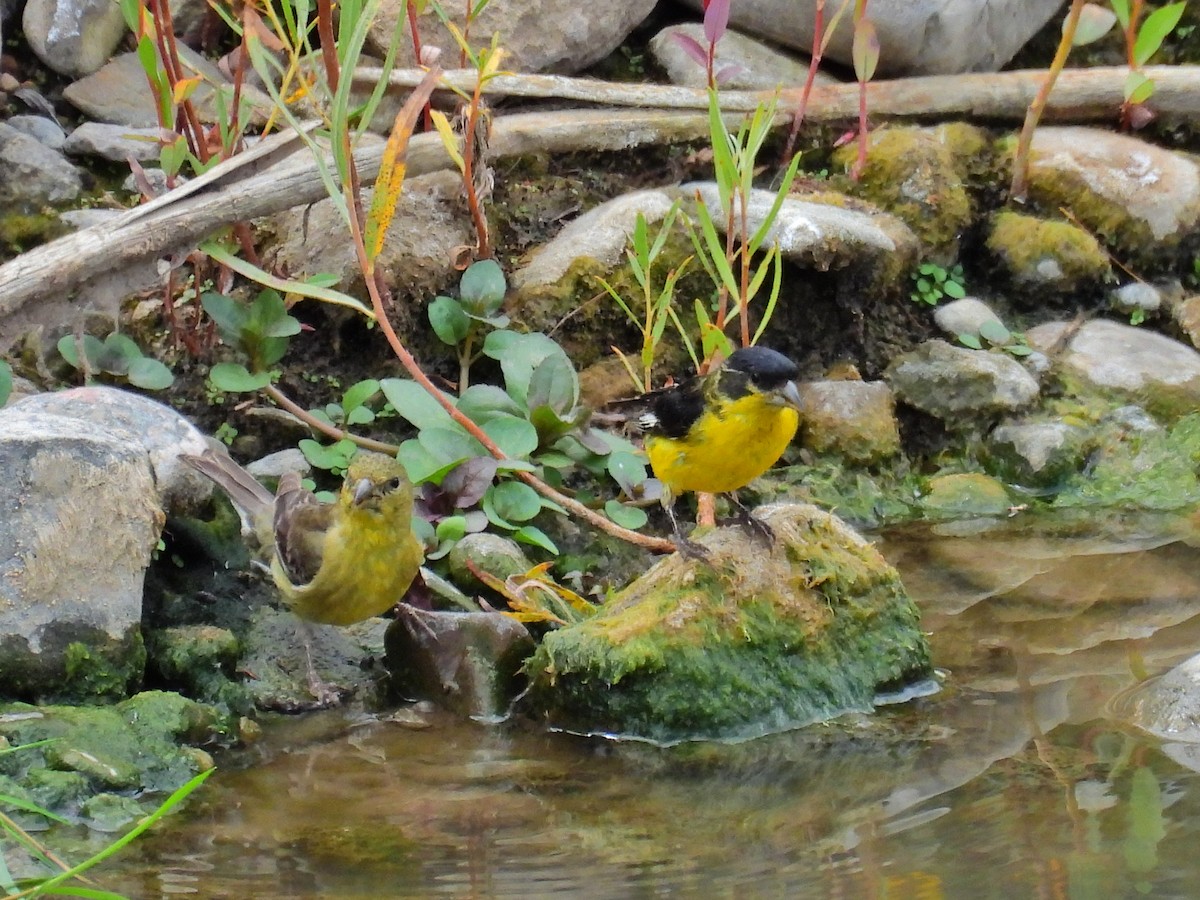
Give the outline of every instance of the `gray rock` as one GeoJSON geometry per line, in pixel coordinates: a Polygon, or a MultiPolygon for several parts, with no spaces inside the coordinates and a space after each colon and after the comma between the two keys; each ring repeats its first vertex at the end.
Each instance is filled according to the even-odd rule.
{"type": "Polygon", "coordinates": [[[518,290],[526,290],[556,284],[576,260],[586,258],[595,260],[608,270],[621,263],[638,214],[642,214],[650,227],[660,222],[674,201],[667,191],[645,190],[626,194],[603,203],[568,223],[555,238],[532,253],[528,263],[512,275],[512,286],[518,290]]]}
{"type": "Polygon", "coordinates": [[[509,707],[525,685],[521,668],[536,646],[526,627],[509,616],[496,612],[441,612],[402,607],[386,634],[386,664],[400,693],[409,698],[429,699],[460,714],[493,720],[507,716],[509,707]]]}
{"type": "MultiPolygon", "coordinates": [[[[120,5],[110,0],[28,0],[23,17],[24,32],[32,50],[45,64],[58,73],[72,77],[89,75],[101,67],[116,49],[127,29],[120,5]]],[[[143,90],[149,90],[143,81],[143,90]]]]}
{"type": "MultiPolygon", "coordinates": [[[[879,75],[906,75],[998,70],[1063,6],[1058,0],[871,0],[868,13],[880,40],[879,75]]],[[[748,33],[760,35],[787,46],[807,52],[812,47],[815,0],[739,0],[731,5],[731,24],[748,33]]],[[[847,13],[832,35],[825,50],[825,57],[848,65],[852,63],[852,39],[851,16],[847,13]]],[[[826,25],[839,4],[825,2],[826,25]]],[[[702,9],[702,0],[686,0],[687,4],[698,11],[702,9]]]]}
{"type": "Polygon", "coordinates": [[[66,135],[61,125],[45,116],[26,114],[12,116],[6,120],[6,124],[31,137],[48,147],[55,150],[61,150],[66,139],[66,135]]]}
{"type": "Polygon", "coordinates": [[[988,449],[995,465],[1006,479],[1030,487],[1051,487],[1083,468],[1089,447],[1087,430],[1062,422],[1031,422],[1002,425],[993,430],[988,439],[988,449]]]}
{"type": "Polygon", "coordinates": [[[1159,242],[1175,243],[1194,230],[1200,221],[1200,167],[1194,159],[1149,143],[1138,138],[1097,128],[1077,127],[1039,127],[1033,139],[1030,172],[1030,197],[1053,206],[1070,205],[1086,229],[1151,252],[1159,242]],[[1077,192],[1087,200],[1081,203],[1072,195],[1077,192]]]}
{"type": "Polygon", "coordinates": [[[1065,339],[1065,347],[1056,357],[1058,369],[1068,378],[1080,379],[1091,388],[1125,398],[1169,419],[1196,409],[1200,404],[1200,353],[1184,344],[1149,330],[1104,320],[1091,320],[1073,331],[1073,323],[1055,322],[1042,324],[1026,332],[1030,345],[1056,356],[1053,350],[1065,339]]]}
{"type": "MultiPolygon", "coordinates": [[[[866,259],[915,252],[916,241],[907,227],[894,218],[884,214],[875,215],[824,203],[788,198],[783,203],[767,237],[767,243],[777,241],[784,256],[792,262],[824,271],[862,262],[866,259]]],[[[774,192],[755,188],[749,199],[747,212],[748,226],[752,232],[760,226],[775,200],[774,192]]],[[[719,192],[715,182],[683,184],[679,189],[682,196],[691,199],[698,194],[710,210],[720,210],[719,192]]],[[[722,226],[725,217],[718,215],[716,225],[722,226]]]]}
{"type": "Polygon", "coordinates": [[[160,149],[158,140],[160,133],[159,128],[135,128],[98,122],[84,122],[75,129],[67,139],[63,148],[65,153],[75,156],[94,156],[115,161],[124,161],[129,157],[141,162],[158,161],[160,149]]]}
{"type": "Polygon", "coordinates": [[[212,486],[209,480],[179,459],[180,454],[199,454],[207,447],[207,440],[191,423],[168,406],[132,392],[103,386],[88,386],[28,397],[11,406],[22,415],[52,415],[100,427],[127,446],[144,454],[152,468],[159,505],[166,510],[193,510],[211,494],[212,486]]]}
{"type": "Polygon", "coordinates": [[[1135,281],[1124,285],[1114,291],[1112,295],[1113,305],[1118,309],[1125,312],[1131,312],[1139,310],[1145,313],[1157,312],[1163,304],[1163,295],[1157,287],[1142,281],[1135,281]]]}
{"type": "MultiPolygon", "coordinates": [[[[779,52],[753,38],[734,31],[728,31],[718,44],[714,68],[723,89],[758,89],[769,90],[780,86],[793,87],[803,85],[808,75],[809,64],[807,58],[802,59],[779,52]],[[729,73],[726,78],[721,74],[726,68],[729,73]]],[[[707,86],[707,69],[684,50],[676,36],[681,35],[692,38],[703,47],[707,46],[702,24],[690,23],[666,27],[650,40],[649,49],[656,61],[666,72],[673,84],[702,88],[707,86]]],[[[822,72],[817,72],[814,84],[837,84],[838,80],[822,72]]]]}
{"type": "MultiPolygon", "coordinates": [[[[167,179],[167,174],[163,169],[156,167],[143,167],[143,174],[150,185],[153,196],[158,196],[170,189],[167,179]]],[[[132,173],[122,182],[122,189],[132,193],[141,193],[141,189],[132,173]]],[[[176,175],[176,185],[184,183],[188,179],[180,175],[176,175]]]]}
{"type": "MultiPolygon", "coordinates": [[[[450,249],[468,243],[473,234],[461,203],[461,176],[445,171],[408,179],[385,238],[384,249],[377,262],[400,292],[431,296],[457,282],[450,249]]],[[[345,227],[331,200],[322,200],[310,206],[292,209],[269,218],[266,227],[276,234],[276,241],[263,252],[271,265],[283,267],[297,279],[323,272],[337,275],[341,288],[353,294],[363,281],[353,248],[345,238],[345,227]]],[[[363,203],[369,205],[372,192],[364,189],[363,203]]]]}
{"type": "Polygon", "coordinates": [[[298,472],[307,476],[313,468],[298,448],[287,448],[249,463],[246,468],[256,479],[271,478],[277,478],[292,472],[298,472]]]}
{"type": "Polygon", "coordinates": [[[919,615],[894,570],[871,544],[834,516],[807,504],[774,504],[755,511],[774,530],[775,540],[769,549],[742,528],[716,528],[698,537],[712,562],[689,561],[676,554],[662,559],[583,622],[549,631],[526,667],[532,683],[528,701],[533,712],[551,724],[578,732],[626,735],[667,742],[694,739],[745,739],[871,707],[881,684],[893,689],[929,676],[928,646],[919,626],[919,615]],[[819,584],[804,573],[822,572],[819,584]]]}
{"type": "MultiPolygon", "coordinates": [[[[93,120],[133,127],[153,128],[159,126],[153,97],[148,88],[144,72],[135,52],[129,52],[115,57],[96,71],[67,86],[63,93],[63,97],[93,120]]],[[[231,98],[232,86],[215,65],[180,43],[179,55],[186,74],[199,74],[203,81],[191,97],[203,122],[210,123],[218,119],[213,97],[213,85],[219,86],[231,98]]],[[[271,108],[270,100],[260,91],[244,84],[242,93],[243,101],[247,106],[242,120],[261,125],[266,111],[271,108]]]]}
{"type": "Polygon", "coordinates": [[[841,381],[830,380],[804,383],[799,386],[802,402],[802,445],[818,453],[833,452],[857,463],[867,464],[878,462],[900,451],[900,438],[893,393],[884,382],[841,381]]]}
{"type": "Polygon", "coordinates": [[[120,696],[140,682],[145,659],[140,634],[143,580],[164,521],[145,449],[99,424],[33,409],[26,400],[0,411],[0,511],[0,681],[8,695],[22,698],[120,696]]]}
{"type": "Polygon", "coordinates": [[[78,170],[59,152],[48,147],[37,140],[5,124],[0,122],[0,204],[23,204],[40,205],[67,202],[75,199],[82,190],[82,180],[78,170]]]}
{"type": "MultiPolygon", "coordinates": [[[[499,35],[499,45],[505,52],[502,68],[516,71],[574,73],[601,60],[614,50],[654,10],[655,0],[618,0],[596,7],[557,0],[490,0],[471,24],[472,44],[486,43],[494,35],[499,35]]],[[[391,43],[406,9],[404,0],[386,0],[372,24],[367,47],[381,58],[391,43]]],[[[443,65],[453,66],[458,57],[457,45],[430,5],[419,17],[418,24],[424,46],[441,48],[443,65]]],[[[398,65],[411,66],[415,61],[405,25],[405,37],[396,48],[398,65]]],[[[465,23],[462,5],[445,5],[450,18],[460,30],[465,23]]]]}
{"type": "Polygon", "coordinates": [[[1013,358],[998,352],[982,351],[953,346],[941,340],[932,340],[895,359],[884,374],[901,400],[952,425],[965,419],[984,418],[1019,410],[1033,403],[1039,393],[1038,382],[1013,358]]]}
{"type": "Polygon", "coordinates": [[[980,330],[989,324],[1004,325],[999,318],[986,303],[974,297],[965,297],[938,306],[934,313],[934,319],[939,328],[953,338],[966,334],[979,336],[980,330]]]}
{"type": "Polygon", "coordinates": [[[125,211],[120,209],[85,208],[73,210],[66,210],[59,215],[60,220],[76,230],[90,227],[108,221],[121,215],[125,211]]]}

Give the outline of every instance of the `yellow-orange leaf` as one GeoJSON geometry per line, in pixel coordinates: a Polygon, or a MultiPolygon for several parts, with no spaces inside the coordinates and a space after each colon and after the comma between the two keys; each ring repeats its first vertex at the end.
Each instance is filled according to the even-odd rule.
{"type": "Polygon", "coordinates": [[[173,102],[177,105],[182,103],[188,99],[200,85],[202,80],[199,76],[195,76],[188,78],[182,79],[175,84],[173,91],[173,102]]]}
{"type": "Polygon", "coordinates": [[[427,103],[441,74],[441,69],[432,68],[413,91],[397,115],[384,150],[364,231],[364,242],[368,259],[374,261],[382,250],[383,242],[401,194],[405,175],[407,146],[421,110],[427,103]]]}

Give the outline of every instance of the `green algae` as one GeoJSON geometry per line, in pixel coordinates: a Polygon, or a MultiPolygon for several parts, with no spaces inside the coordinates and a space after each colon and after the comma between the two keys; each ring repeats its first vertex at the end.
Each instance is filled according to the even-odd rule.
{"type": "Polygon", "coordinates": [[[213,764],[208,754],[183,744],[231,743],[237,728],[234,719],[216,709],[168,692],[143,692],[117,705],[92,707],[40,706],[16,703],[0,705],[0,733],[15,750],[5,756],[5,772],[29,797],[57,814],[79,816],[89,800],[104,792],[139,799],[143,794],[170,792],[213,764]]]}

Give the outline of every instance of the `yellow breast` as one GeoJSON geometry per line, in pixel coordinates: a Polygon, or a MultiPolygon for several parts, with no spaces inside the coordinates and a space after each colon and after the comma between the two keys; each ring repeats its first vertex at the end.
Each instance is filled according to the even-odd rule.
{"type": "Polygon", "coordinates": [[[310,583],[298,586],[291,583],[277,560],[273,563],[272,573],[287,603],[297,615],[310,621],[338,625],[349,625],[383,613],[399,602],[415,577],[422,559],[422,549],[418,540],[407,527],[404,535],[396,535],[385,519],[375,512],[348,510],[327,532],[321,568],[310,583]]]}
{"type": "Polygon", "coordinates": [[[752,394],[722,405],[719,411],[709,407],[681,440],[652,435],[646,439],[645,448],[655,475],[675,494],[686,491],[718,493],[738,490],[763,473],[780,458],[794,436],[799,425],[799,415],[795,409],[766,401],[761,394],[752,394]]]}

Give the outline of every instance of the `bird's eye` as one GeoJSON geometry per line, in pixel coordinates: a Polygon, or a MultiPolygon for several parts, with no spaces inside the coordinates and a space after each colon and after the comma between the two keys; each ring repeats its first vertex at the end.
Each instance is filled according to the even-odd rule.
{"type": "Polygon", "coordinates": [[[399,489],[403,483],[401,477],[397,476],[392,478],[386,483],[385,487],[387,491],[394,491],[399,489]]]}

